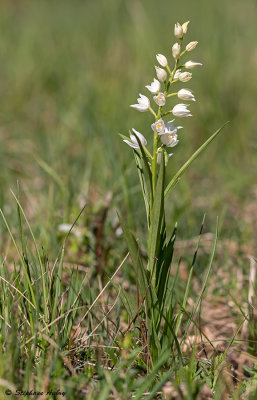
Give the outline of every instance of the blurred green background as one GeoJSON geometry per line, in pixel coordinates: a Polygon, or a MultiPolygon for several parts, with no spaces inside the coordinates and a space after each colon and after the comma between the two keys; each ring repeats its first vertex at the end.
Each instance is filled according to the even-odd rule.
{"type": "Polygon", "coordinates": [[[200,144],[227,120],[231,121],[224,131],[192,167],[171,196],[167,206],[170,224],[179,219],[181,236],[188,237],[197,234],[203,214],[207,213],[207,228],[214,232],[216,215],[222,216],[222,234],[229,237],[234,236],[247,243],[255,233],[251,223],[256,212],[257,120],[256,104],[257,98],[257,2],[253,0],[161,0],[51,0],[26,1],[2,0],[0,15],[0,185],[1,191],[0,204],[14,229],[17,225],[16,206],[9,189],[16,191],[16,181],[19,181],[22,203],[41,243],[48,247],[54,246],[58,223],[73,221],[82,204],[86,201],[91,205],[90,212],[95,213],[94,207],[111,191],[113,195],[110,223],[117,208],[132,221],[137,221],[137,229],[144,229],[143,203],[131,149],[121,141],[118,132],[125,134],[133,127],[142,132],[151,143],[151,115],[138,113],[128,106],[136,102],[139,92],[146,94],[145,85],[150,83],[154,76],[155,54],[162,53],[171,58],[171,47],[174,42],[173,29],[175,22],[191,21],[186,41],[199,40],[199,46],[188,58],[203,62],[205,67],[193,70],[193,79],[185,86],[194,89],[197,102],[192,105],[193,118],[180,121],[184,129],[169,165],[170,173],[175,172],[200,144]],[[249,206],[253,214],[247,215],[249,206]]]}

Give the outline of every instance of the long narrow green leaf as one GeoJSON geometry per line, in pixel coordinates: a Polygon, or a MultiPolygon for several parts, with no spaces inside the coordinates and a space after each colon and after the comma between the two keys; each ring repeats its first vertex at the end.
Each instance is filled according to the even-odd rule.
{"type": "Polygon", "coordinates": [[[176,335],[177,335],[182,321],[183,313],[183,308],[184,310],[186,306],[190,288],[192,276],[199,248],[200,244],[201,237],[203,229],[204,224],[205,216],[204,217],[201,226],[199,236],[197,241],[196,248],[194,254],[193,259],[190,270],[188,278],[185,292],[182,304],[182,309],[181,309],[177,318],[177,321],[175,331],[176,335]]]}
{"type": "Polygon", "coordinates": [[[155,396],[157,392],[161,391],[161,390],[166,382],[170,379],[171,379],[172,371],[168,370],[170,371],[165,372],[163,376],[157,382],[154,386],[152,390],[148,396],[144,398],[146,399],[144,400],[150,400],[157,397],[155,397],[155,396]]]}
{"type": "Polygon", "coordinates": [[[150,195],[152,198],[153,194],[152,179],[152,174],[148,161],[146,153],[144,147],[139,139],[135,133],[133,133],[137,140],[142,156],[142,158],[144,162],[146,172],[148,176],[150,188],[150,195]]]}
{"type": "Polygon", "coordinates": [[[33,302],[35,309],[36,307],[36,301],[35,296],[30,279],[29,275],[28,277],[27,267],[19,249],[16,241],[12,233],[9,225],[6,219],[2,210],[3,209],[0,209],[0,213],[2,217],[8,231],[10,235],[12,241],[14,245],[21,262],[22,266],[23,266],[26,278],[26,281],[29,287],[31,296],[32,304],[33,302]]]}
{"type": "Polygon", "coordinates": [[[142,191],[143,197],[144,199],[146,212],[147,218],[148,228],[149,226],[149,222],[150,208],[149,193],[148,191],[146,182],[143,168],[142,164],[142,160],[138,152],[134,151],[134,155],[138,173],[142,191]]]}
{"type": "Polygon", "coordinates": [[[145,393],[152,384],[156,378],[157,374],[160,372],[160,368],[165,364],[170,356],[170,353],[168,352],[164,352],[160,357],[158,361],[151,372],[149,374],[144,380],[139,390],[138,390],[133,398],[134,400],[138,400],[142,399],[143,394],[145,393]]]}
{"type": "Polygon", "coordinates": [[[216,137],[221,131],[228,123],[230,121],[228,121],[220,128],[208,139],[204,143],[203,145],[198,148],[198,149],[187,161],[180,169],[171,180],[167,186],[165,190],[165,197],[168,195],[171,190],[178,182],[180,178],[189,167],[191,164],[202,152],[216,137]]]}
{"type": "MultiPolygon", "coordinates": [[[[139,139],[135,133],[136,132],[133,132],[134,136],[135,136],[139,146],[141,153],[142,160],[143,160],[146,173],[147,178],[148,177],[149,186],[149,190],[150,196],[149,194],[148,200],[150,205],[149,214],[150,214],[149,218],[150,218],[152,212],[153,196],[152,176],[152,173],[149,165],[145,147],[144,147],[139,139]]],[[[150,223],[150,221],[148,218],[148,227],[150,223]]],[[[135,149],[134,152],[136,152],[135,149]]]]}
{"type": "Polygon", "coordinates": [[[24,210],[23,209],[20,203],[15,194],[14,194],[11,189],[11,192],[17,203],[22,213],[29,230],[33,241],[35,246],[36,252],[38,259],[39,264],[41,273],[42,284],[43,292],[43,299],[44,311],[45,319],[47,322],[48,318],[47,299],[47,290],[46,283],[45,272],[41,256],[40,254],[38,245],[31,227],[24,210]]]}
{"type": "Polygon", "coordinates": [[[158,277],[156,278],[158,279],[157,283],[158,287],[158,298],[159,302],[162,306],[163,307],[164,306],[168,281],[170,274],[170,266],[172,261],[176,236],[177,225],[175,225],[173,232],[169,241],[166,245],[163,253],[162,262],[158,277]]]}
{"type": "Polygon", "coordinates": [[[55,283],[55,294],[54,299],[53,308],[51,316],[51,321],[55,320],[56,317],[57,307],[61,291],[62,272],[63,268],[64,256],[64,247],[63,247],[60,260],[59,266],[57,274],[55,278],[56,282],[55,283]]]}
{"type": "Polygon", "coordinates": [[[131,257],[133,266],[135,270],[136,275],[138,276],[138,280],[139,288],[141,299],[146,298],[147,309],[150,309],[152,304],[154,300],[152,297],[151,283],[150,283],[145,269],[141,259],[139,247],[133,234],[127,227],[120,215],[118,215],[123,232],[127,243],[129,252],[131,257]]]}
{"type": "Polygon", "coordinates": [[[203,283],[202,288],[199,295],[194,308],[190,317],[190,320],[188,321],[186,326],[180,343],[182,343],[185,338],[190,325],[194,315],[197,310],[197,309],[202,298],[204,292],[206,288],[208,280],[212,266],[214,258],[216,248],[217,244],[218,236],[218,218],[217,221],[215,237],[212,250],[210,257],[209,263],[206,275],[203,283]]]}
{"type": "Polygon", "coordinates": [[[161,164],[157,181],[154,199],[153,206],[151,222],[148,240],[149,258],[148,264],[148,268],[151,273],[156,262],[156,258],[158,257],[158,253],[160,246],[160,237],[163,230],[161,229],[163,221],[164,215],[164,189],[165,171],[165,167],[164,156],[162,152],[162,157],[161,164]]]}

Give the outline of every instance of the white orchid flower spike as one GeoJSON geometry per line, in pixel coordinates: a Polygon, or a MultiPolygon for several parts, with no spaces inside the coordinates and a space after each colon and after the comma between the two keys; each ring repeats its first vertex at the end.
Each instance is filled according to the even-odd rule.
{"type": "Polygon", "coordinates": [[[122,140],[131,147],[135,149],[139,149],[140,148],[136,137],[137,136],[143,147],[147,145],[147,141],[143,135],[139,132],[132,128],[132,131],[134,134],[135,135],[131,134],[130,137],[130,141],[125,139],[126,140],[122,140]]]}

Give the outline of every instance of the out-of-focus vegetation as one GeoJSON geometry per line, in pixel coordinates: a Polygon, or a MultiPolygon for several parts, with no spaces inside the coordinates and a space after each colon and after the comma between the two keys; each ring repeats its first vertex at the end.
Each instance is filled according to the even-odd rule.
{"type": "MultiPolygon", "coordinates": [[[[214,281],[218,295],[243,289],[247,299],[248,255],[254,253],[256,237],[257,186],[256,182],[257,156],[256,128],[257,68],[257,3],[253,0],[197,0],[164,0],[157,2],[153,0],[55,0],[21,1],[7,0],[0,3],[0,205],[16,238],[21,234],[16,211],[17,204],[9,189],[17,193],[17,179],[19,183],[20,200],[46,261],[45,266],[53,262],[59,251],[62,235],[58,226],[63,223],[73,223],[83,205],[87,205],[78,223],[78,233],[66,242],[66,261],[106,272],[109,277],[125,256],[125,245],[116,216],[116,208],[126,217],[144,245],[144,212],[138,180],[130,149],[118,136],[119,132],[125,134],[133,127],[144,134],[151,143],[150,116],[140,114],[128,107],[135,102],[138,92],[146,93],[143,86],[150,83],[155,73],[156,60],[153,54],[171,52],[174,22],[192,21],[187,40],[199,40],[199,46],[189,57],[204,63],[202,70],[193,70],[194,79],[185,86],[193,89],[197,100],[192,106],[193,118],[181,122],[184,127],[170,163],[170,174],[174,173],[201,143],[226,121],[231,121],[222,134],[192,166],[171,196],[168,217],[171,226],[178,220],[178,234],[182,250],[198,232],[204,214],[207,214],[205,232],[214,232],[216,216],[220,216],[220,241],[216,269],[227,271],[214,281]],[[241,270],[242,286],[238,285],[236,272],[241,270]],[[149,130],[144,129],[148,118],[149,130]]],[[[122,399],[133,389],[133,371],[126,382],[123,376],[135,354],[126,354],[127,349],[124,342],[121,346],[124,353],[119,365],[122,399]]],[[[10,262],[12,274],[17,260],[4,222],[1,226],[1,258],[10,262]]],[[[206,259],[205,252],[197,266],[197,278],[201,283],[206,259]]],[[[99,292],[93,287],[92,293],[83,295],[83,302],[90,304],[99,292]]],[[[26,227],[20,246],[30,246],[26,227]]],[[[199,383],[192,383],[187,375],[190,390],[199,383]]],[[[128,269],[125,274],[127,280],[133,279],[128,269]]],[[[255,341],[256,328],[252,327],[252,337],[255,341]]],[[[190,255],[183,255],[186,266],[190,255]]],[[[77,291],[79,280],[73,277],[77,291]]],[[[26,378],[29,382],[30,371],[28,367],[26,378]]],[[[67,310],[72,304],[73,298],[68,301],[67,310]]],[[[18,279],[17,270],[11,278],[18,279]]],[[[40,370],[42,376],[44,368],[43,363],[40,370]]],[[[182,370],[181,376],[186,376],[186,371],[182,370]]]]}
{"type": "MultiPolygon", "coordinates": [[[[241,206],[254,190],[256,162],[256,107],[255,102],[257,87],[256,74],[257,56],[255,39],[257,35],[256,19],[257,7],[254,1],[227,0],[223,2],[198,0],[197,6],[190,1],[179,2],[163,1],[159,4],[152,0],[138,1],[134,0],[84,1],[4,1],[0,16],[1,98],[1,205],[11,209],[9,191],[18,178],[26,195],[34,205],[30,207],[36,219],[41,218],[50,223],[47,229],[55,228],[55,222],[69,219],[72,206],[80,195],[85,195],[88,184],[94,182],[93,189],[102,195],[111,189],[117,194],[116,201],[119,206],[130,208],[130,212],[141,214],[137,177],[130,156],[130,151],[117,136],[118,132],[126,133],[133,126],[150,138],[153,132],[145,132],[145,118],[127,107],[135,102],[136,97],[151,80],[154,75],[155,54],[171,47],[174,21],[191,19],[192,23],[188,40],[199,40],[200,46],[190,56],[205,63],[201,72],[194,70],[194,82],[186,85],[194,89],[197,101],[192,108],[194,116],[190,121],[183,121],[184,129],[170,165],[171,171],[175,171],[188,156],[222,123],[229,120],[230,125],[219,139],[194,166],[178,188],[176,198],[171,199],[171,209],[178,211],[186,209],[187,225],[195,212],[195,198],[207,199],[203,209],[208,215],[221,214],[231,201],[237,201],[241,206]],[[39,159],[50,167],[60,178],[59,184],[42,170],[38,163],[39,159]],[[126,197],[127,187],[134,187],[135,196],[126,197]],[[121,190],[125,191],[126,204],[121,190]]],[[[241,208],[237,209],[238,220],[242,217],[241,208]]],[[[189,228],[194,229],[195,218],[189,228]]]]}

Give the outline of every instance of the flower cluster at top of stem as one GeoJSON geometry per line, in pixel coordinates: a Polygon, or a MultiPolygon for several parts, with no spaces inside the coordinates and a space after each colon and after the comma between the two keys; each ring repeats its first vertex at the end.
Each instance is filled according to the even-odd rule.
{"type": "MultiPolygon", "coordinates": [[[[136,104],[129,106],[143,113],[149,111],[153,114],[155,121],[151,126],[154,133],[153,146],[153,152],[152,156],[147,150],[146,153],[150,160],[153,172],[156,173],[156,164],[160,163],[162,150],[165,152],[165,158],[166,164],[171,154],[168,153],[168,148],[176,146],[178,142],[178,131],[183,127],[174,125],[174,119],[165,123],[163,118],[170,114],[179,118],[192,116],[188,105],[183,101],[195,101],[195,97],[191,89],[183,88],[175,92],[169,93],[172,83],[188,82],[192,77],[192,73],[187,71],[203,64],[190,60],[183,63],[181,60],[182,56],[194,50],[199,42],[193,40],[187,44],[183,50],[182,46],[184,37],[187,32],[189,21],[182,24],[176,23],[174,29],[174,34],[178,41],[172,47],[172,54],[174,65],[171,70],[168,60],[165,55],[159,54],[155,55],[160,66],[155,66],[156,78],[146,87],[153,96],[153,101],[158,107],[156,111],[151,107],[150,99],[147,96],[140,94],[136,104]],[[164,107],[167,107],[169,99],[175,96],[184,103],[175,104],[171,109],[164,111],[164,107]]],[[[130,135],[130,140],[124,140],[129,146],[135,149],[139,149],[138,139],[145,148],[147,141],[143,135],[133,129],[134,135],[130,135]]]]}

